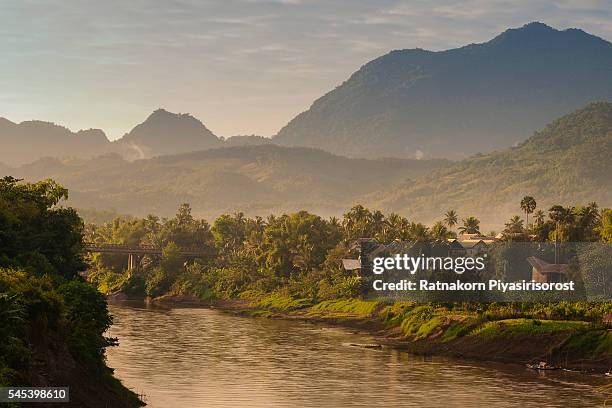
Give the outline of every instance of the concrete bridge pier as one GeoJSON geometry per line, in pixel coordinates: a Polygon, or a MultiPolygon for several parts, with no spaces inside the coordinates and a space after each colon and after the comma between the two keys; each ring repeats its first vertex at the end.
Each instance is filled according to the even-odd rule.
{"type": "Polygon", "coordinates": [[[129,253],[128,256],[128,262],[127,269],[128,271],[132,271],[136,269],[137,267],[138,258],[136,254],[129,253]]]}

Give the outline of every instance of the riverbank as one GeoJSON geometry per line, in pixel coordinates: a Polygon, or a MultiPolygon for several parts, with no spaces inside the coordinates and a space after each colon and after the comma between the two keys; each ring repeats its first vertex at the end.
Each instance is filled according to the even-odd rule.
{"type": "MultiPolygon", "coordinates": [[[[82,361],[75,358],[68,345],[70,341],[67,327],[52,331],[46,330],[44,335],[39,334],[43,331],[38,327],[33,327],[29,332],[28,337],[30,341],[32,363],[31,368],[22,374],[24,383],[32,386],[43,387],[69,386],[70,402],[64,406],[73,407],[104,408],[108,407],[125,408],[137,408],[145,405],[137,394],[123,385],[120,381],[113,376],[111,369],[96,371],[82,361]]],[[[53,407],[58,405],[51,403],[38,403],[37,406],[44,407],[53,407]]]]}
{"type": "Polygon", "coordinates": [[[581,320],[564,320],[538,319],[510,316],[493,316],[476,312],[449,309],[448,307],[401,302],[390,303],[354,299],[326,301],[312,305],[308,303],[271,296],[255,299],[220,299],[204,302],[194,297],[166,296],[153,301],[158,304],[170,306],[211,307],[236,315],[275,319],[292,319],[339,326],[365,331],[375,336],[379,344],[421,355],[431,355],[524,365],[545,362],[548,366],[563,369],[602,374],[608,372],[612,366],[612,332],[601,326],[581,320]]]}

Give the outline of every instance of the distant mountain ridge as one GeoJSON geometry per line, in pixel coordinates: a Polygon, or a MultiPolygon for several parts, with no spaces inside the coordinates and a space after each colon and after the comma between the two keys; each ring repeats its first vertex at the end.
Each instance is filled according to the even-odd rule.
{"type": "Polygon", "coordinates": [[[74,132],[52,123],[37,121],[15,123],[0,117],[0,162],[16,167],[43,157],[68,157],[87,158],[114,152],[130,160],[230,146],[274,144],[318,148],[341,156],[364,158],[394,157],[405,158],[444,158],[459,159],[511,146],[522,141],[525,136],[556,118],[590,102],[612,100],[612,43],[577,29],[557,30],[541,23],[530,23],[520,28],[507,30],[488,42],[435,53],[419,49],[393,51],[366,64],[341,85],[314,102],[309,110],[298,115],[271,139],[255,136],[217,137],[199,120],[188,114],[175,114],[159,108],[119,140],[110,142],[101,130],[93,129],[74,132]]]}
{"type": "Polygon", "coordinates": [[[413,220],[424,222],[438,221],[446,210],[455,209],[461,217],[476,216],[482,221],[483,229],[498,228],[512,215],[521,214],[519,202],[524,195],[532,195],[538,201],[538,209],[546,210],[553,204],[575,205],[596,201],[603,207],[612,207],[612,103],[600,102],[590,104],[556,120],[517,146],[455,162],[439,160],[413,160],[389,158],[372,160],[348,158],[311,148],[278,146],[273,144],[227,147],[128,162],[116,153],[89,159],[43,159],[8,171],[12,176],[29,180],[54,178],[71,190],[69,204],[81,208],[113,209],[120,213],[138,215],[153,213],[163,216],[172,215],[179,203],[189,202],[197,215],[212,218],[222,213],[242,211],[250,215],[266,215],[305,209],[326,216],[339,215],[358,202],[374,209],[396,212],[413,220]]]}
{"type": "MultiPolygon", "coordinates": [[[[163,155],[182,153],[219,147],[230,144],[215,135],[200,121],[189,114],[171,112],[160,108],[149,115],[143,123],[137,125],[120,139],[110,142],[103,131],[98,129],[81,130],[75,133],[62,126],[50,122],[36,121],[25,121],[18,124],[4,118],[0,118],[0,162],[12,166],[18,166],[45,157],[70,158],[89,158],[110,153],[118,153],[128,160],[140,159],[163,155]]],[[[249,137],[232,140],[231,145],[240,145],[242,140],[246,144],[260,144],[259,140],[253,140],[249,137]]]]}
{"type": "Polygon", "coordinates": [[[418,49],[393,51],[366,64],[341,85],[315,101],[309,109],[295,117],[272,140],[281,145],[315,147],[350,157],[443,157],[456,159],[509,146],[521,141],[524,136],[554,119],[593,101],[612,99],[612,43],[577,29],[559,31],[541,23],[531,23],[517,29],[509,29],[488,42],[445,51],[435,52],[418,49]]]}
{"type": "Polygon", "coordinates": [[[49,122],[39,121],[25,121],[18,124],[4,118],[0,118],[0,161],[8,165],[17,165],[33,161],[43,156],[90,156],[105,153],[109,147],[110,143],[103,131],[98,129],[81,130],[77,132],[73,132],[66,128],[49,122]]]}
{"type": "Polygon", "coordinates": [[[69,204],[81,208],[114,209],[123,214],[144,215],[151,213],[166,216],[173,214],[180,203],[187,202],[191,204],[195,214],[211,218],[225,212],[243,211],[248,214],[265,216],[271,213],[300,210],[306,208],[324,215],[339,214],[364,194],[383,189],[402,183],[407,177],[420,177],[450,163],[442,160],[406,160],[402,159],[380,160],[350,159],[312,148],[292,148],[266,144],[260,145],[225,147],[202,151],[157,157],[145,160],[127,161],[116,153],[89,159],[73,159],[65,160],[46,158],[14,169],[10,174],[16,177],[34,180],[53,178],[71,190],[69,204]]]}

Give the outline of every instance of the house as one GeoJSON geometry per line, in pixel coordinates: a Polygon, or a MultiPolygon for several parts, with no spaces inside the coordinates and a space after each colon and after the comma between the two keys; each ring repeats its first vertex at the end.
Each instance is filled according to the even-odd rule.
{"type": "Polygon", "coordinates": [[[527,260],[532,266],[532,280],[536,282],[545,283],[565,282],[567,279],[567,275],[569,271],[569,264],[552,264],[536,257],[528,257],[527,260]]]}
{"type": "Polygon", "coordinates": [[[466,250],[463,246],[459,241],[455,239],[452,239],[448,241],[449,246],[449,250],[448,255],[452,257],[462,257],[466,255],[466,250]]]}
{"type": "Polygon", "coordinates": [[[463,256],[474,257],[485,252],[489,245],[497,241],[496,238],[492,237],[484,236],[480,234],[461,234],[455,239],[448,240],[450,247],[449,255],[454,257],[463,256]]]}
{"type": "Polygon", "coordinates": [[[608,313],[603,317],[602,322],[604,325],[609,327],[612,326],[612,313],[608,313]]]}
{"type": "Polygon", "coordinates": [[[342,259],[343,268],[348,271],[355,272],[355,271],[359,271],[361,268],[361,263],[359,259],[342,259]]]}

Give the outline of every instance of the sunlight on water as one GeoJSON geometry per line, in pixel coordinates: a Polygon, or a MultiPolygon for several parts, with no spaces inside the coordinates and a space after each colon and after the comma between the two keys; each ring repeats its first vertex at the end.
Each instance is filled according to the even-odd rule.
{"type": "Polygon", "coordinates": [[[478,406],[501,407],[575,407],[601,406],[604,398],[595,391],[602,378],[561,372],[541,374],[518,366],[470,363],[465,361],[417,357],[389,349],[377,350],[349,347],[349,343],[373,342],[373,338],[343,329],[317,326],[306,323],[236,317],[213,310],[201,309],[151,309],[110,306],[116,321],[109,334],[120,338],[120,346],[108,350],[108,362],[122,381],[136,392],[145,394],[149,406],[158,408],[171,406],[192,407],[346,407],[396,406],[419,407],[469,407],[478,406]]]}

